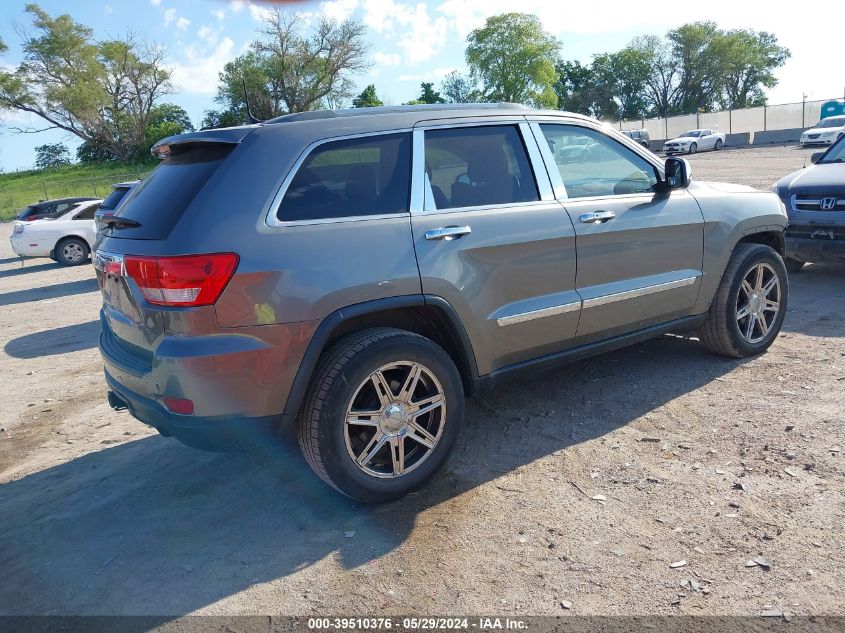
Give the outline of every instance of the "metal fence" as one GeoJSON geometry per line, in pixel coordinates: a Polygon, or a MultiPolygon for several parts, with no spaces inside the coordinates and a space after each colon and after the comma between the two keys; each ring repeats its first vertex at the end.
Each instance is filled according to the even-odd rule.
{"type": "Polygon", "coordinates": [[[670,139],[678,136],[688,129],[708,128],[728,134],[737,133],[751,133],[763,131],[809,128],[819,121],[823,104],[838,99],[825,99],[741,109],[726,110],[717,112],[687,114],[665,118],[658,117],[645,119],[619,121],[612,124],[622,130],[646,129],[652,139],[670,139]]]}
{"type": "Polygon", "coordinates": [[[87,197],[102,198],[108,195],[114,183],[137,180],[147,175],[152,168],[127,166],[125,171],[104,176],[73,178],[64,177],[58,174],[52,174],[48,171],[28,173],[20,179],[10,179],[0,186],[0,219],[10,219],[20,208],[41,200],[69,197],[87,197]]]}

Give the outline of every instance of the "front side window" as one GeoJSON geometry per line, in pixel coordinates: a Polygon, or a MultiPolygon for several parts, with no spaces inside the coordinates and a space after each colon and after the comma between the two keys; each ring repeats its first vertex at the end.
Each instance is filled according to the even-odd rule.
{"type": "Polygon", "coordinates": [[[411,148],[410,133],[399,133],[340,140],[321,144],[305,159],[287,188],[277,213],[277,218],[282,221],[313,220],[409,212],[411,148]]]}
{"type": "Polygon", "coordinates": [[[569,198],[632,194],[652,191],[657,182],[657,175],[653,165],[630,149],[595,130],[570,125],[552,124],[541,124],[540,127],[552,153],[569,198]]]}
{"type": "Polygon", "coordinates": [[[100,207],[98,206],[100,205],[94,204],[90,205],[74,216],[73,220],[89,220],[94,219],[96,210],[100,207]]]}
{"type": "Polygon", "coordinates": [[[539,200],[538,190],[525,149],[516,126],[510,125],[501,125],[429,130],[425,132],[425,166],[436,210],[526,202],[539,200]]]}

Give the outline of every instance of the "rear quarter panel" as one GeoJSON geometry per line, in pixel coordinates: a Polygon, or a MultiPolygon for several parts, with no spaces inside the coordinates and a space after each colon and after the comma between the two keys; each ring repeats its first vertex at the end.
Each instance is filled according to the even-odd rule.
{"type": "Polygon", "coordinates": [[[743,237],[757,233],[776,231],[782,233],[787,223],[785,208],[777,195],[738,185],[698,182],[694,181],[688,189],[699,203],[704,217],[704,246],[703,275],[701,290],[693,314],[706,313],[715,294],[734,249],[743,237]]]}

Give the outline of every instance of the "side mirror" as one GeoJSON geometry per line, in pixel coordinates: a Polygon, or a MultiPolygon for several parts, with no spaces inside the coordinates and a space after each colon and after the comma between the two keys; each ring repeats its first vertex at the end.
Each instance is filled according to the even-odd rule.
{"type": "Polygon", "coordinates": [[[813,165],[814,164],[823,156],[825,152],[814,152],[811,156],[810,161],[813,165]]]}
{"type": "Polygon", "coordinates": [[[665,160],[665,183],[667,189],[683,189],[688,187],[691,182],[692,168],[689,162],[685,158],[670,157],[665,160]]]}

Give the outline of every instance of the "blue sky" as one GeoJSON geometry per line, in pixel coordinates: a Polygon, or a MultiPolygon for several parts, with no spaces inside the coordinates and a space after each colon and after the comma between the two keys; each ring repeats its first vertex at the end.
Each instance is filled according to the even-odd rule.
{"type": "MultiPolygon", "coordinates": [[[[706,3],[631,4],[629,0],[604,0],[601,4],[540,0],[435,0],[412,2],[393,0],[326,0],[276,3],[314,15],[321,13],[340,19],[349,17],[360,20],[367,26],[373,64],[371,70],[354,78],[361,89],[373,82],[384,102],[397,104],[417,97],[420,81],[438,81],[452,69],[465,70],[463,55],[466,35],[489,15],[515,10],[538,13],[546,29],[561,40],[563,58],[589,61],[593,54],[620,49],[638,34],[663,34],[668,29],[690,21],[710,19],[725,28],[750,28],[774,32],[782,43],[791,49],[794,57],[779,71],[780,85],[769,93],[770,103],[800,101],[804,93],[810,98],[842,97],[845,86],[845,72],[841,71],[838,26],[832,26],[830,38],[820,34],[820,17],[825,25],[841,25],[845,19],[845,3],[836,1],[803,13],[781,11],[769,1],[710,0],[706,3]],[[672,7],[661,14],[659,6],[672,7]]],[[[219,70],[228,61],[245,51],[261,24],[262,13],[274,5],[259,1],[237,0],[41,0],[40,5],[52,15],[68,12],[77,20],[93,28],[98,38],[123,35],[129,29],[153,42],[166,45],[175,91],[164,100],[182,105],[196,124],[201,120],[203,111],[212,108],[219,70]]],[[[42,127],[37,120],[7,113],[0,118],[7,128],[0,131],[0,167],[8,171],[33,166],[35,145],[61,140],[73,149],[79,140],[57,130],[34,134],[14,134],[7,127],[42,127]]],[[[11,49],[0,61],[6,68],[20,62],[18,29],[30,27],[24,1],[4,0],[0,12],[0,35],[11,49]]]]}

